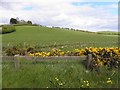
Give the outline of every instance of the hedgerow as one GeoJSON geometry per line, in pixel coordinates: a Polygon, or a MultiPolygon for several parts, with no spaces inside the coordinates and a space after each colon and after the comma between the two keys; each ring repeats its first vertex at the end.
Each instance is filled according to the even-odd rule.
{"type": "Polygon", "coordinates": [[[4,34],[9,33],[16,31],[15,26],[11,25],[3,25],[2,28],[2,32],[0,33],[4,34]]]}

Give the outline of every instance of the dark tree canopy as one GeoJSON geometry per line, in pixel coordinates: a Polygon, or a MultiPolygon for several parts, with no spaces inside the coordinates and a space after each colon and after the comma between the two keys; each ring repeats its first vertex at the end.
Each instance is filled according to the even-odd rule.
{"type": "Polygon", "coordinates": [[[10,19],[10,24],[17,24],[18,23],[17,19],[13,18],[10,19]]]}
{"type": "Polygon", "coordinates": [[[15,18],[11,18],[10,20],[10,24],[31,24],[32,26],[32,21],[28,20],[28,21],[23,20],[19,20],[18,16],[15,20],[15,18]]]}
{"type": "Polygon", "coordinates": [[[29,21],[26,23],[31,24],[32,24],[32,21],[29,21]]]}

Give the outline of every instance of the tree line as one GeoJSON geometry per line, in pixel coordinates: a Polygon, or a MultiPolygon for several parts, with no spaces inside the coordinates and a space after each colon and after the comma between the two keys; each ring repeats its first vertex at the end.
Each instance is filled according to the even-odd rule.
{"type": "Polygon", "coordinates": [[[10,24],[32,24],[32,21],[28,20],[29,21],[21,20],[17,17],[18,18],[11,18],[10,20],[10,24]]]}

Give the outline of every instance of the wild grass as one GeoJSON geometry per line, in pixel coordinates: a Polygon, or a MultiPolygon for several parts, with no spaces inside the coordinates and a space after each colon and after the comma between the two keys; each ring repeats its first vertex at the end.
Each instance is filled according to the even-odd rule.
{"type": "Polygon", "coordinates": [[[109,71],[104,67],[101,67],[101,71],[99,76],[95,70],[91,71],[87,71],[84,66],[85,62],[82,60],[47,60],[39,62],[35,61],[20,60],[21,64],[19,69],[17,69],[14,67],[14,63],[8,60],[3,60],[2,76],[2,84],[3,88],[117,88],[119,84],[120,78],[120,74],[118,71],[118,69],[116,69],[109,71]],[[107,79],[110,78],[112,82],[113,83],[107,83],[107,79]],[[87,83],[88,81],[89,85],[87,83]]]}

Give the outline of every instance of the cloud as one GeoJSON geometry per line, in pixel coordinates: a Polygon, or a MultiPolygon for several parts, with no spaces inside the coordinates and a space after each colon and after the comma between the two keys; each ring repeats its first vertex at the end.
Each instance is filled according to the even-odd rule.
{"type": "MultiPolygon", "coordinates": [[[[74,28],[83,29],[92,31],[105,30],[117,31],[117,24],[118,20],[117,11],[117,3],[111,3],[106,5],[100,4],[102,5],[97,5],[94,3],[88,3],[80,4],[81,2],[85,2],[85,0],[46,0],[36,0],[38,1],[33,0],[29,0],[29,3],[28,0],[18,0],[16,3],[16,0],[1,0],[0,5],[0,18],[2,21],[1,23],[9,23],[9,19],[12,17],[14,18],[19,17],[20,19],[29,20],[30,20],[34,23],[35,23],[47,26],[57,26],[74,28]],[[73,5],[73,3],[77,3],[81,5],[73,5]]],[[[116,1],[118,0],[114,0],[114,2],[116,1]]]]}

